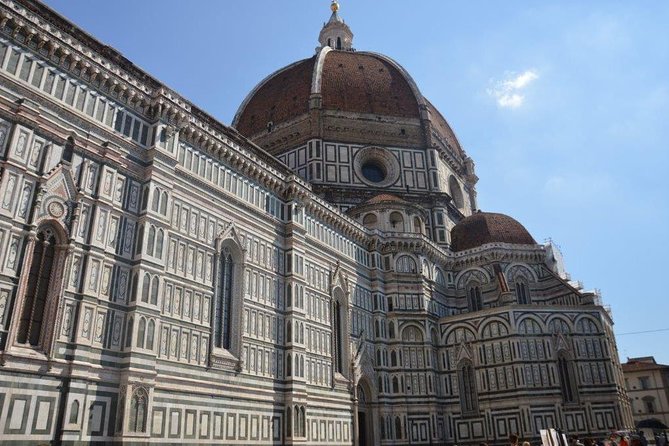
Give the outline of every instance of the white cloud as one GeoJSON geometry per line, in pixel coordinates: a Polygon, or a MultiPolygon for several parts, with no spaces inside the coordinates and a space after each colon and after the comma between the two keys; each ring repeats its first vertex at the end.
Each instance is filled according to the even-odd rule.
{"type": "Polygon", "coordinates": [[[491,80],[491,87],[487,89],[487,93],[496,100],[497,104],[500,108],[509,108],[514,109],[519,107],[523,104],[525,97],[523,90],[531,83],[540,77],[534,68],[520,73],[507,73],[503,80],[491,80]]]}

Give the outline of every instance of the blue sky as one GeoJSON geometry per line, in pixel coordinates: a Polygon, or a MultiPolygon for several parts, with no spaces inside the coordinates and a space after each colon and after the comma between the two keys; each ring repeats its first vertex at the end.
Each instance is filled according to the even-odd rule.
{"type": "MultiPolygon", "coordinates": [[[[488,2],[342,0],[340,14],[354,31],[354,48],[384,53],[398,61],[409,71],[421,90],[449,121],[467,152],[477,163],[479,207],[508,214],[522,222],[539,242],[551,237],[562,249],[568,270],[589,289],[600,288],[606,304],[611,305],[617,334],[669,328],[669,292],[665,280],[665,255],[669,250],[669,146],[669,1],[588,1],[538,2],[522,1],[488,2]]],[[[313,55],[319,30],[329,16],[329,0],[255,1],[100,1],[46,0],[50,6],[228,125],[245,95],[265,76],[286,64],[313,55]]],[[[618,336],[620,357],[654,355],[657,360],[669,364],[669,331],[618,336]]]]}

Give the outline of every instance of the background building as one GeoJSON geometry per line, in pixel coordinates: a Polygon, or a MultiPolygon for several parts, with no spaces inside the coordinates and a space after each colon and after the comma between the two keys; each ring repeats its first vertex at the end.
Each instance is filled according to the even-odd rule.
{"type": "Polygon", "coordinates": [[[629,358],[627,362],[622,365],[625,379],[625,384],[630,401],[635,425],[652,430],[666,430],[669,425],[669,365],[657,364],[653,356],[649,357],[629,358]]]}
{"type": "Polygon", "coordinates": [[[0,3],[0,376],[0,441],[9,444],[19,441],[289,444],[440,444],[502,440],[512,432],[535,439],[540,428],[557,426],[574,433],[599,433],[633,425],[610,319],[595,296],[571,285],[553,248],[538,244],[521,224],[504,214],[477,211],[474,166],[445,119],[422,94],[407,72],[388,56],[352,50],[353,33],[339,16],[337,3],[320,35],[316,55],[281,69],[260,83],[240,106],[232,127],[227,127],[40,3],[8,0],[0,3]]]}

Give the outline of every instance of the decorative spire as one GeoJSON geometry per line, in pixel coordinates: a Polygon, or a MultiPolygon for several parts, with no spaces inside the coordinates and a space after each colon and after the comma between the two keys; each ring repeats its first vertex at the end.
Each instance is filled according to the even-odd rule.
{"type": "Polygon", "coordinates": [[[353,34],[350,29],[341,18],[338,13],[340,6],[337,0],[332,0],[330,7],[332,13],[328,22],[324,24],[319,36],[320,47],[317,50],[327,46],[337,50],[353,51],[352,42],[353,34]]]}

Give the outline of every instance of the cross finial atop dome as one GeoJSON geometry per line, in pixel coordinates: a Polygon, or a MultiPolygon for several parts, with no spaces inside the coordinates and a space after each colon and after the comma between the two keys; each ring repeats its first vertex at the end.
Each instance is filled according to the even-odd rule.
{"type": "Polygon", "coordinates": [[[352,42],[353,34],[350,29],[341,18],[338,13],[340,6],[338,0],[332,0],[330,7],[332,14],[328,22],[324,24],[319,36],[320,47],[317,50],[327,46],[337,50],[353,51],[352,42]]]}

